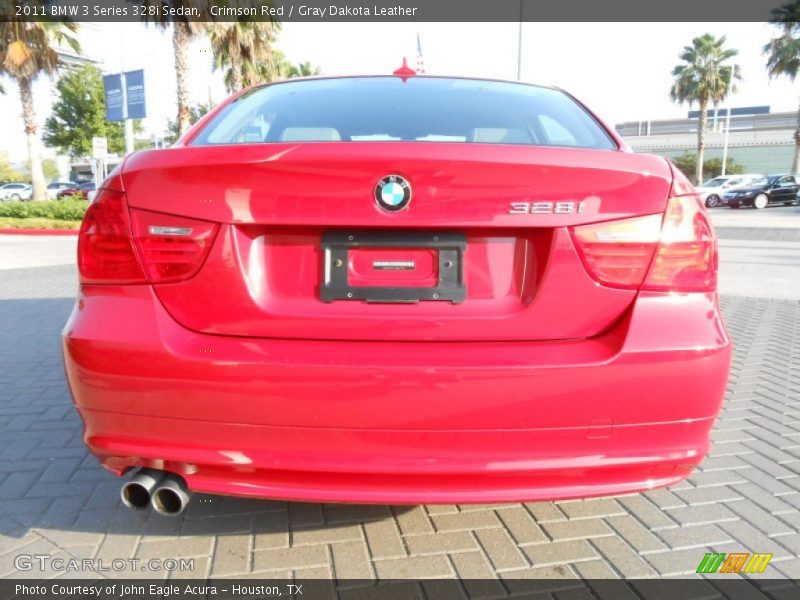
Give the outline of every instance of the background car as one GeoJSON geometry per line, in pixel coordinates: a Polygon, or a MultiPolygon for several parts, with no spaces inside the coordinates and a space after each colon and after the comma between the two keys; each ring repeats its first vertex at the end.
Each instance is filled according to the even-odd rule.
{"type": "Polygon", "coordinates": [[[57,198],[61,199],[74,196],[79,197],[85,200],[88,200],[89,192],[96,190],[96,185],[94,181],[88,181],[75,184],[70,187],[64,189],[57,193],[57,198]]]}
{"type": "Polygon", "coordinates": [[[724,200],[730,208],[738,208],[742,206],[749,206],[759,209],[764,208],[770,204],[782,204],[789,205],[794,204],[800,187],[795,176],[790,174],[781,174],[764,177],[743,188],[727,192],[724,196],[724,200]]]}
{"type": "Polygon", "coordinates": [[[0,186],[0,201],[11,200],[30,200],[32,196],[32,187],[30,184],[20,183],[7,183],[7,184],[0,186]]]}
{"type": "Polygon", "coordinates": [[[52,200],[57,199],[58,193],[66,189],[71,188],[77,185],[73,182],[67,182],[55,181],[48,184],[46,192],[47,198],[48,200],[52,200]]]}
{"type": "Polygon", "coordinates": [[[735,175],[722,175],[714,178],[704,183],[703,185],[696,188],[701,198],[709,208],[713,208],[723,203],[723,196],[724,192],[745,187],[762,178],[763,174],[737,174],[735,175]]]}

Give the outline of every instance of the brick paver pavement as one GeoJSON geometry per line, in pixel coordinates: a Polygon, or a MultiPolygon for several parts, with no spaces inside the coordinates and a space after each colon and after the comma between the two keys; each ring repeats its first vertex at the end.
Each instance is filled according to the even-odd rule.
{"type": "MultiPolygon", "coordinates": [[[[800,578],[800,370],[800,303],[741,298],[723,298],[723,307],[736,347],[733,372],[723,414],[714,433],[714,450],[689,482],[668,489],[613,498],[578,501],[487,506],[435,506],[401,507],[324,505],[197,496],[182,517],[171,519],[123,508],[118,499],[120,481],[99,468],[81,443],[81,424],[71,405],[62,372],[58,334],[71,309],[75,287],[74,267],[60,266],[0,272],[0,576],[25,575],[15,570],[14,559],[18,554],[49,554],[64,558],[194,558],[195,572],[171,573],[162,569],[148,577],[213,576],[380,578],[457,576],[510,580],[526,577],[638,577],[692,574],[707,550],[769,552],[775,555],[765,576],[800,578]]],[[[106,576],[144,576],[129,569],[106,576]]],[[[489,593],[498,582],[485,582],[489,593]]]]}

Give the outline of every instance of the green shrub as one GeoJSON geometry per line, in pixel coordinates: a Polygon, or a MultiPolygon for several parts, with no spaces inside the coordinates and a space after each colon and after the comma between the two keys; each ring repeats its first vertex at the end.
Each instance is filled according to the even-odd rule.
{"type": "Polygon", "coordinates": [[[88,201],[73,197],[59,200],[37,202],[29,201],[12,201],[0,203],[0,217],[31,218],[46,218],[58,220],[73,221],[81,220],[88,206],[88,201]]]}
{"type": "MultiPolygon", "coordinates": [[[[697,154],[685,150],[682,154],[672,158],[673,162],[683,174],[693,182],[696,174],[697,154]]],[[[722,162],[721,158],[706,159],[703,164],[704,180],[710,180],[720,175],[722,170],[722,162]]],[[[745,167],[728,156],[726,163],[726,174],[729,175],[741,174],[745,172],[745,167]]]]}

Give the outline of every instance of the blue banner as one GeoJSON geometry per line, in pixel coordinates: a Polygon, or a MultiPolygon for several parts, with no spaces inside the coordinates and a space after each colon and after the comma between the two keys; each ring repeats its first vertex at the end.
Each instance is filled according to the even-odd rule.
{"type": "Polygon", "coordinates": [[[120,74],[108,75],[103,77],[103,81],[105,94],[106,112],[106,121],[122,121],[124,116],[123,113],[123,92],[121,78],[120,74]]]}
{"type": "Polygon", "coordinates": [[[145,87],[143,70],[138,70],[125,73],[125,78],[127,113],[127,118],[132,119],[141,119],[146,117],[145,87]]]}

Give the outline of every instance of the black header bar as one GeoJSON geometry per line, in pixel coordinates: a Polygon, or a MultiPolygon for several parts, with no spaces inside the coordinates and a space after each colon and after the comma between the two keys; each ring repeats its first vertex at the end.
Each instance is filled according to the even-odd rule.
{"type": "Polygon", "coordinates": [[[764,22],[770,19],[771,11],[785,3],[780,0],[745,1],[717,0],[390,0],[0,0],[0,20],[68,20],[80,22],[193,21],[200,22],[241,20],[295,22],[615,22],[685,22],[694,21],[717,22],[764,22]]]}

